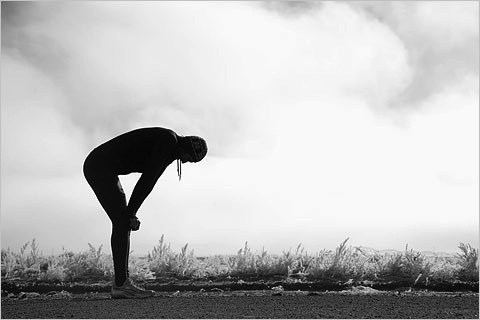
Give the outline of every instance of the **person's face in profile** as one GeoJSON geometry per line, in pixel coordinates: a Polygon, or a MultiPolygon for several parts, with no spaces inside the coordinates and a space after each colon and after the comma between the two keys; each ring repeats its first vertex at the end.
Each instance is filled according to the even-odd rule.
{"type": "Polygon", "coordinates": [[[180,159],[182,163],[193,162],[195,162],[194,161],[191,155],[188,153],[180,149],[179,152],[179,159],[180,159]]]}

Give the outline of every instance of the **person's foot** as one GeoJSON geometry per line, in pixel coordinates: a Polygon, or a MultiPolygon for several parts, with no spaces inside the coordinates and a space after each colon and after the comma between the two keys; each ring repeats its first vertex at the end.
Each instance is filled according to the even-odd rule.
{"type": "Polygon", "coordinates": [[[111,297],[114,299],[138,299],[152,297],[155,295],[155,291],[151,290],[146,290],[133,283],[130,279],[126,279],[126,280],[122,286],[117,286],[114,281],[111,292],[111,297]]]}

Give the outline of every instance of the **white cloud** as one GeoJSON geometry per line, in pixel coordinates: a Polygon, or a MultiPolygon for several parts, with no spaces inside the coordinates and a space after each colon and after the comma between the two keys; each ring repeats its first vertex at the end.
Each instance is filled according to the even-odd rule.
{"type": "Polygon", "coordinates": [[[360,9],[376,19],[389,28],[401,39],[409,53],[409,62],[414,72],[412,81],[401,97],[392,103],[392,106],[397,108],[414,107],[430,95],[449,87],[462,80],[465,74],[470,74],[478,77],[479,63],[479,49],[478,45],[479,39],[478,27],[479,19],[479,11],[478,2],[468,1],[457,2],[453,1],[430,2],[426,1],[390,1],[386,2],[368,1],[355,1],[348,3],[354,8],[360,9]]]}
{"type": "MultiPolygon", "coordinates": [[[[27,21],[27,27],[14,31],[35,45],[34,49],[20,44],[18,49],[26,59],[39,68],[39,58],[47,59],[49,53],[65,65],[62,69],[49,69],[48,75],[69,101],[67,105],[74,124],[96,132],[106,127],[105,135],[119,133],[126,128],[147,123],[169,121],[172,113],[185,117],[179,121],[180,130],[191,130],[210,137],[213,152],[247,154],[235,148],[252,130],[257,133],[256,139],[248,139],[249,148],[256,141],[271,138],[262,128],[272,126],[278,104],[291,104],[293,108],[297,101],[316,99],[326,94],[338,94],[347,91],[364,97],[373,103],[381,105],[402,90],[408,81],[410,72],[402,43],[386,28],[377,22],[358,15],[343,4],[328,4],[314,14],[287,20],[245,3],[220,4],[198,3],[144,3],[140,5],[128,3],[75,3],[71,4],[36,4],[38,11],[50,17],[50,20],[27,21]],[[45,39],[41,44],[31,40],[38,37],[45,39]],[[54,6],[56,10],[55,16],[48,10],[54,6]]],[[[41,65],[52,66],[52,61],[41,65]]],[[[261,144],[254,150],[262,151],[261,144]]]]}
{"type": "Polygon", "coordinates": [[[82,162],[86,154],[84,148],[84,138],[65,113],[64,108],[69,102],[55,87],[48,77],[20,61],[5,55],[2,59],[2,151],[2,177],[8,177],[12,174],[25,177],[44,176],[59,176],[70,175],[81,168],[82,162]]]}
{"type": "MultiPolygon", "coordinates": [[[[149,251],[163,232],[172,243],[198,245],[204,253],[233,252],[246,240],[279,251],[303,241],[315,249],[334,246],[349,236],[363,245],[399,247],[415,237],[411,231],[421,225],[436,241],[449,224],[462,232],[451,236],[451,248],[476,232],[469,229],[478,218],[478,73],[477,51],[471,43],[479,36],[472,26],[479,16],[460,4],[353,4],[325,2],[318,6],[270,7],[247,2],[78,2],[70,3],[2,3],[2,8],[20,8],[8,19],[2,19],[2,195],[2,225],[10,228],[1,235],[7,244],[24,242],[34,237],[47,246],[55,246],[59,240],[49,238],[48,221],[57,221],[72,237],[63,236],[60,244],[80,249],[88,242],[108,244],[109,222],[81,174],[82,161],[90,149],[113,136],[137,127],[156,125],[169,127],[181,134],[204,135],[210,146],[209,156],[199,164],[185,166],[183,180],[179,184],[173,166],[167,170],[141,209],[142,232],[133,235],[135,252],[149,251]],[[83,220],[98,227],[79,230],[83,220]],[[450,11],[448,25],[440,18],[450,11]],[[23,230],[24,239],[14,237],[23,230]],[[375,20],[365,10],[376,14],[375,20]]],[[[137,175],[122,177],[127,193],[131,192],[137,175]]],[[[418,242],[430,250],[431,241],[418,242]]]]}

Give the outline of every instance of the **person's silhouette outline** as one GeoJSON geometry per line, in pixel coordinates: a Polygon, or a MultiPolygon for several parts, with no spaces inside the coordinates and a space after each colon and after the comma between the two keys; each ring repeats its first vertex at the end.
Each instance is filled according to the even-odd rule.
{"type": "Polygon", "coordinates": [[[177,159],[177,167],[179,178],[181,177],[181,163],[202,161],[207,152],[207,145],[204,139],[197,136],[180,136],[170,129],[158,127],[137,129],[120,135],[102,144],[91,151],[85,160],[83,168],[85,177],[112,223],[111,245],[114,264],[115,277],[111,294],[113,298],[141,298],[153,296],[154,292],[140,288],[129,279],[128,262],[130,247],[130,232],[138,230],[140,226],[140,222],[136,214],[143,202],[151,192],[158,179],[173,161],[177,159]],[[142,173],[134,188],[128,203],[118,176],[136,172],[142,173]]]}

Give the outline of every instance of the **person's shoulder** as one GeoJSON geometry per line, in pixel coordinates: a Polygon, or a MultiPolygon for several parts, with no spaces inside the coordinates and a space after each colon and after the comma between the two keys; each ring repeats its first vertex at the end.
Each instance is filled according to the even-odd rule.
{"type": "Polygon", "coordinates": [[[143,127],[139,128],[129,131],[121,136],[128,136],[132,138],[135,137],[135,139],[147,139],[151,141],[155,141],[162,145],[171,144],[176,145],[178,142],[178,135],[172,130],[167,128],[161,127],[143,127]]]}
{"type": "Polygon", "coordinates": [[[166,139],[169,140],[174,141],[176,144],[178,140],[178,136],[175,131],[172,130],[167,128],[157,127],[155,128],[158,129],[158,132],[165,136],[166,139]]]}
{"type": "Polygon", "coordinates": [[[176,146],[178,142],[178,136],[175,131],[172,130],[167,128],[159,127],[151,127],[149,128],[144,128],[144,129],[148,130],[158,138],[157,141],[164,147],[166,146],[164,145],[169,145],[176,146]]]}
{"type": "Polygon", "coordinates": [[[147,133],[155,135],[169,137],[173,137],[177,140],[177,134],[172,130],[168,128],[160,127],[145,127],[141,128],[137,128],[129,132],[132,133],[136,132],[139,133],[147,133]]]}

